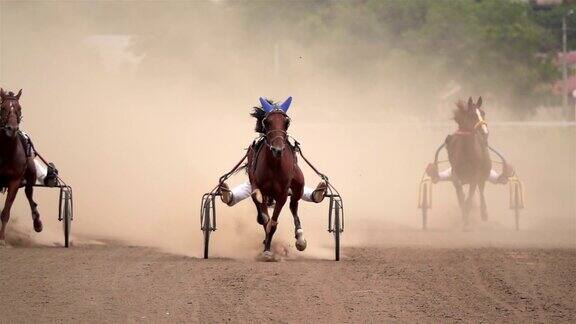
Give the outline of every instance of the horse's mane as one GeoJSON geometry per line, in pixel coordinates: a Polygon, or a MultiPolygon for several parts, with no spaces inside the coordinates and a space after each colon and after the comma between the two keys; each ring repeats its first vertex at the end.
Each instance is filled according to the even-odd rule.
{"type": "MultiPolygon", "coordinates": [[[[254,106],[253,109],[252,113],[250,113],[251,116],[257,119],[255,130],[258,133],[264,133],[262,122],[266,114],[265,110],[260,106],[254,106]]],[[[268,99],[265,99],[271,104],[275,104],[272,100],[268,99]]]]}
{"type": "Polygon", "coordinates": [[[459,125],[463,125],[462,124],[466,118],[468,109],[467,105],[464,101],[460,99],[456,104],[456,108],[453,112],[453,118],[456,122],[459,125]]]}

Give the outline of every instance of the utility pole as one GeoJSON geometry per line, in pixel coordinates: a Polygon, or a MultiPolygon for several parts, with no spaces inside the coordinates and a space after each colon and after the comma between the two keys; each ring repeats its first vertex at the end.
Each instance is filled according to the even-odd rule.
{"type": "Polygon", "coordinates": [[[562,103],[563,109],[567,117],[569,116],[568,107],[568,86],[567,81],[568,83],[567,58],[567,29],[566,18],[569,13],[565,12],[562,16],[562,72],[563,80],[562,99],[562,103]]]}
{"type": "Polygon", "coordinates": [[[570,16],[574,13],[574,9],[568,9],[563,13],[562,18],[562,61],[563,91],[562,103],[566,118],[569,120],[574,120],[574,112],[572,108],[568,106],[568,95],[575,97],[568,90],[568,62],[567,58],[568,54],[567,43],[568,31],[567,20],[568,16],[570,16]]]}

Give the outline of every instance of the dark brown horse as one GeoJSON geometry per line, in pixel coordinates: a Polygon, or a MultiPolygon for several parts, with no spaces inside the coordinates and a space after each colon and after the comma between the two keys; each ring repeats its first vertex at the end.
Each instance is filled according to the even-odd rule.
{"type": "Polygon", "coordinates": [[[304,176],[298,165],[294,149],[288,141],[287,131],[290,123],[290,118],[285,114],[291,102],[291,97],[280,105],[274,104],[262,98],[260,100],[262,107],[261,111],[256,110],[252,115],[259,119],[261,127],[257,127],[264,136],[264,143],[257,148],[252,147],[249,155],[248,168],[249,177],[253,191],[252,197],[258,211],[257,222],[263,226],[265,231],[264,249],[263,256],[268,259],[272,259],[273,255],[270,251],[272,239],[277,227],[279,215],[291,190],[290,207],[294,220],[296,244],[298,250],[303,251],[306,247],[306,241],[303,237],[303,233],[298,215],[298,204],[303,194],[304,182],[304,176]],[[275,203],[272,218],[268,213],[268,206],[272,199],[275,203]]]}
{"type": "Polygon", "coordinates": [[[37,207],[33,199],[33,186],[36,181],[36,169],[34,164],[33,157],[26,153],[26,149],[19,132],[19,126],[22,116],[21,107],[19,103],[19,99],[22,93],[21,89],[16,96],[13,92],[6,92],[0,87],[0,188],[7,188],[7,194],[4,207],[1,213],[0,246],[4,246],[6,229],[10,216],[10,211],[19,189],[25,182],[25,192],[31,207],[34,228],[36,232],[41,232],[43,227],[37,207]]]}
{"type": "Polygon", "coordinates": [[[452,181],[457,193],[458,201],[463,215],[464,223],[467,224],[475,191],[478,189],[480,197],[482,219],[486,221],[487,217],[486,204],[484,194],[484,189],[485,183],[489,177],[492,165],[489,153],[488,144],[488,130],[487,125],[484,119],[485,113],[481,108],[482,104],[481,96],[475,104],[470,97],[467,103],[460,101],[457,104],[457,108],[454,112],[454,118],[459,127],[458,131],[448,137],[446,141],[448,156],[452,169],[452,181]],[[469,184],[468,197],[464,196],[463,185],[469,184]]]}

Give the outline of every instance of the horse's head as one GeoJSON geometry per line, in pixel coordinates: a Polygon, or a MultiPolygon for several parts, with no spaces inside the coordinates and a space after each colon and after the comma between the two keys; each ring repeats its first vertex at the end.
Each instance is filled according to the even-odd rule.
{"type": "Polygon", "coordinates": [[[22,117],[21,108],[19,103],[19,99],[22,93],[22,89],[16,95],[12,92],[6,92],[0,87],[0,131],[5,135],[11,138],[15,138],[18,131],[20,122],[22,117]]]}
{"type": "Polygon", "coordinates": [[[274,157],[279,158],[286,147],[287,139],[287,131],[290,124],[290,118],[286,113],[293,99],[290,97],[280,105],[272,103],[263,98],[260,98],[260,102],[265,113],[261,123],[262,131],[265,135],[265,142],[272,152],[274,157]]]}
{"type": "Polygon", "coordinates": [[[454,112],[454,119],[458,124],[461,131],[468,132],[477,132],[483,136],[486,140],[488,136],[488,129],[487,124],[484,118],[485,114],[484,110],[481,108],[482,104],[482,99],[480,96],[475,104],[470,96],[467,103],[460,101],[457,104],[457,108],[454,112]]]}

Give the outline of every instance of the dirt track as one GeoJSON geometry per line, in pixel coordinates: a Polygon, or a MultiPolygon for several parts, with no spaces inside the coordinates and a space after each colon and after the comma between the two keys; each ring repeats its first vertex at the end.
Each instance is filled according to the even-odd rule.
{"type": "Polygon", "coordinates": [[[292,260],[274,263],[225,259],[204,260],[161,253],[149,248],[87,245],[69,249],[46,247],[6,248],[0,250],[0,322],[94,322],[159,322],[169,321],[220,322],[224,321],[337,322],[414,321],[532,322],[576,321],[576,249],[516,249],[494,248],[445,249],[437,248],[367,248],[346,250],[347,259],[339,263],[317,260],[292,260]]]}

